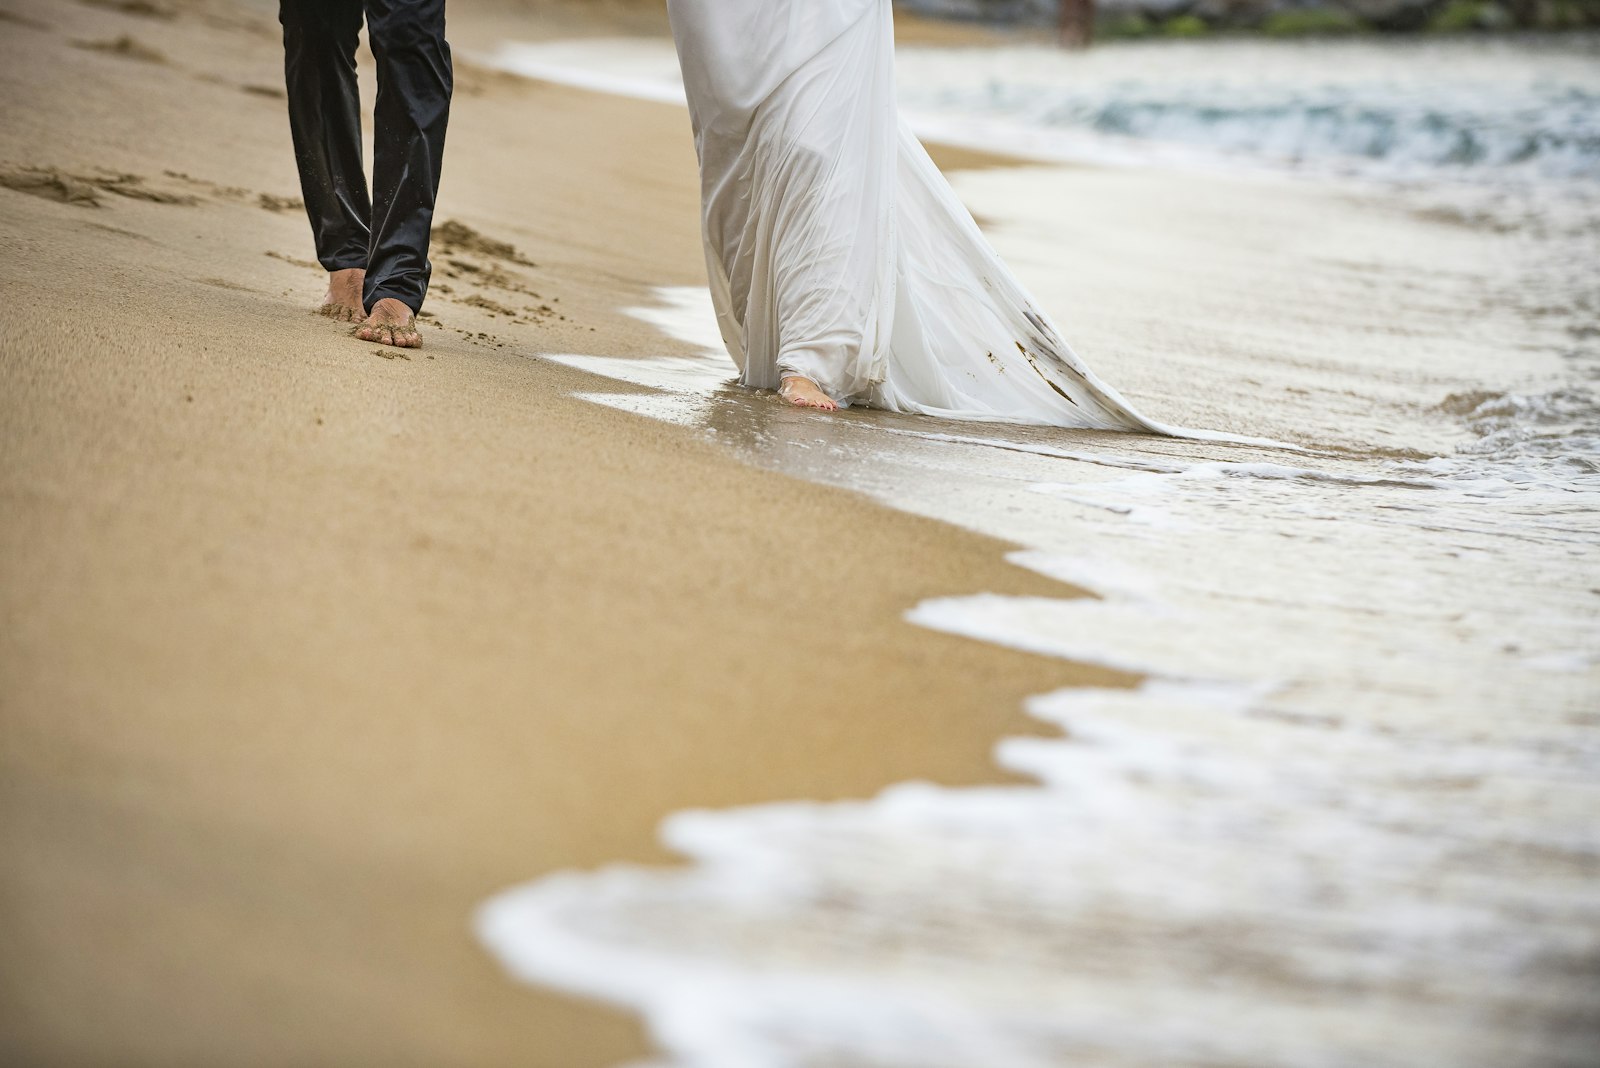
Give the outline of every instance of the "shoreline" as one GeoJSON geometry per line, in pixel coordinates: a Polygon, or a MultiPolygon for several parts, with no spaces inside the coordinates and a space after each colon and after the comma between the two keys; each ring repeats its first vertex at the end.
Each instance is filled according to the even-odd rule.
{"type": "Polygon", "coordinates": [[[657,285],[698,283],[702,269],[692,148],[682,113],[463,69],[438,217],[517,248],[526,268],[471,239],[438,251],[423,350],[390,360],[307,312],[322,290],[296,200],[274,27],[260,5],[184,4],[175,20],[16,0],[2,78],[12,107],[1,138],[8,331],[4,390],[3,690],[8,914],[0,933],[8,958],[0,1031],[13,1055],[35,1062],[204,1060],[224,1044],[239,1060],[605,1065],[646,1053],[637,1022],[601,1007],[512,985],[471,939],[467,918],[478,901],[511,881],[614,859],[667,860],[654,831],[667,812],[795,797],[860,797],[908,777],[955,783],[1010,781],[988,758],[995,738],[1043,730],[1020,712],[1023,695],[1078,678],[1118,679],[915,630],[899,614],[925,596],[962,590],[1060,593],[1061,586],[1003,563],[1004,544],[894,512],[854,495],[759,472],[685,434],[571,398],[596,380],[531,354],[675,352],[675,344],[619,312],[657,285]],[[785,677],[778,649],[804,664],[838,659],[821,688],[785,677]],[[850,544],[818,584],[811,546],[850,544]],[[80,47],[127,38],[148,51],[80,47]],[[86,186],[97,207],[55,199],[86,186]],[[155,127],[138,114],[184,116],[155,127]]]}
{"type": "Polygon", "coordinates": [[[589,400],[713,435],[764,468],[859,490],[895,507],[1030,546],[1007,559],[1091,590],[1097,600],[958,595],[918,603],[907,622],[998,646],[1139,673],[1137,690],[1076,686],[1031,696],[1025,706],[1061,736],[1002,740],[996,761],[1034,781],[1001,789],[897,786],[867,801],[804,802],[677,813],[662,832],[690,863],[666,868],[615,865],[507,886],[478,911],[479,935],[514,975],[634,1008],[680,1063],[821,1063],[854,1053],[907,1064],[1004,1062],[1020,1039],[1057,1054],[1038,1065],[1132,1058],[1174,1064],[1382,1063],[1391,1049],[1453,1064],[1566,1063],[1594,1037],[1561,960],[1584,953],[1600,902],[1581,888],[1587,805],[1567,784],[1587,774],[1585,696],[1596,680],[1585,598],[1548,580],[1592,550],[1566,524],[1595,531],[1594,483],[1544,453],[1473,449],[1507,411],[1595,413],[1568,399],[1584,292],[1541,271],[1539,249],[1583,250],[1563,232],[1524,239],[1378,186],[1274,178],[1011,167],[955,175],[957,189],[1048,308],[1076,306],[1073,335],[1101,339],[1090,365],[1133,377],[1190,425],[1265,426],[1305,442],[1299,457],[1251,449],[850,413],[770,438],[741,424],[751,399],[728,386],[703,287],[665,288],[639,315],[703,350],[684,359],[567,361],[654,393],[591,392],[589,400]],[[1574,852],[1509,876],[1474,860],[1560,839],[1574,852]],[[1470,952],[1430,944],[1429,932],[1463,914],[1479,916],[1470,952]],[[1214,1019],[1250,1014],[1262,1025],[1244,1037],[1217,1032],[1214,1019]],[[1522,279],[1544,278],[1544,314],[1522,309],[1522,279]]]}
{"type": "MultiPolygon", "coordinates": [[[[173,21],[7,0],[36,25],[15,24],[0,73],[18,117],[0,132],[5,292],[12,303],[0,401],[0,562],[1,842],[14,857],[0,942],[13,966],[0,987],[0,1046],[37,1061],[216,1059],[355,1063],[608,1065],[649,1053],[640,1022],[616,1010],[512,983],[471,938],[470,917],[482,900],[550,873],[644,865],[667,880],[696,878],[697,865],[657,839],[662,817],[735,831],[753,805],[872,812],[881,789],[908,781],[1035,792],[1080,725],[1055,697],[1093,692],[1114,718],[1217,756],[1243,776],[1327,744],[1328,692],[1289,691],[1230,731],[1204,700],[1168,713],[1141,706],[1143,672],[1202,679],[1229,635],[1274,650],[1270,615],[1192,638],[1106,553],[1125,549],[1136,566],[1161,556],[1161,509],[1196,524],[1215,506],[1189,469],[1269,458],[1169,442],[1073,437],[1072,449],[1126,452],[1167,472],[1152,479],[1064,454],[1047,431],[989,427],[982,460],[958,441],[979,429],[857,412],[825,423],[747,391],[663,391],[636,357],[697,358],[702,349],[625,311],[704,284],[692,146],[682,109],[537,83],[462,63],[438,221],[444,224],[422,351],[387,356],[306,313],[321,291],[295,189],[268,5],[194,0],[173,21]],[[133,102],[187,119],[177,131],[139,123],[133,102]],[[83,87],[71,100],[48,91],[55,77],[83,87]]],[[[1336,448],[1339,472],[1425,457],[1462,437],[1459,419],[1427,414],[1396,430],[1383,420],[1415,403],[1413,378],[1390,383],[1339,348],[1372,345],[1371,367],[1414,347],[1436,360],[1412,377],[1439,393],[1491,381],[1493,340],[1529,339],[1521,311],[1492,310],[1471,361],[1452,351],[1455,312],[1481,293],[1465,271],[1373,301],[1367,282],[1510,246],[1384,203],[1186,175],[1078,170],[1052,201],[1004,158],[929,147],[980,217],[993,216],[1000,251],[1040,279],[1042,304],[1071,308],[1090,364],[1165,420],[1206,427],[1244,418],[1336,448]],[[1306,216],[1296,248],[1270,241],[1306,216]]],[[[1340,713],[1378,739],[1433,727],[1389,706],[1340,713]]],[[[1300,587],[1293,625],[1375,617],[1300,587]]],[[[451,36],[494,38],[502,17],[464,4],[451,36]]],[[[1137,734],[1105,752],[1161,784],[1137,734]]],[[[1164,593],[1186,612],[1216,609],[1198,580],[1164,593]]],[[[1376,775],[1348,787],[1354,802],[1390,799],[1376,775]]],[[[1313,524],[1288,529],[1309,554],[1322,542],[1313,524]]],[[[1319,784],[1328,767],[1287,763],[1319,784]]]]}

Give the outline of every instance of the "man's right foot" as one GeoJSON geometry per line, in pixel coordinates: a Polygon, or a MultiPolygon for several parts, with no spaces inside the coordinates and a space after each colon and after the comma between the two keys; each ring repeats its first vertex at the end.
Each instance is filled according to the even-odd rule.
{"type": "Polygon", "coordinates": [[[417,348],[422,346],[422,337],[416,328],[414,315],[409,307],[396,298],[382,298],[376,302],[371,312],[352,332],[355,337],[365,341],[404,348],[417,348]]]}
{"type": "Polygon", "coordinates": [[[362,294],[365,271],[359,268],[334,271],[329,274],[328,291],[317,313],[342,322],[361,322],[365,317],[362,301],[362,294]]]}

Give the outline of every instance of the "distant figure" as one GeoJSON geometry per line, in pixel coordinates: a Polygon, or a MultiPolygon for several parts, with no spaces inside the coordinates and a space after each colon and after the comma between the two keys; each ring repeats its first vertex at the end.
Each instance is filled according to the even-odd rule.
{"type": "Polygon", "coordinates": [[[1072,48],[1086,48],[1092,43],[1094,24],[1094,0],[1060,0],[1059,13],[1059,23],[1060,41],[1063,47],[1072,48]]]}
{"type": "Polygon", "coordinates": [[[280,0],[289,114],[302,190],[320,264],[329,274],[329,289],[320,313],[359,324],[354,335],[364,340],[403,347],[421,346],[414,318],[423,305],[431,271],[427,256],[453,84],[451,53],[445,38],[445,0],[280,0]],[[360,105],[355,58],[363,17],[377,66],[372,195],[369,199],[363,167],[360,105]]]}

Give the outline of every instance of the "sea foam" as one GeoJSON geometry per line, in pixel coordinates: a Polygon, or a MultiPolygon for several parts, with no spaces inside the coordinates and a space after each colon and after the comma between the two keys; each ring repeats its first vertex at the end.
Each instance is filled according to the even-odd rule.
{"type": "MultiPolygon", "coordinates": [[[[994,758],[1032,783],[959,789],[905,782],[863,801],[786,803],[672,814],[660,835],[686,864],[557,874],[496,895],[476,918],[481,939],[515,975],[624,1006],[644,1016],[668,1066],[708,1068],[857,1064],[885,1066],[1240,1065],[1244,1066],[1586,1065],[1599,1038],[1590,1010],[1600,962],[1600,715],[1600,416],[1588,387],[1600,355],[1584,322],[1583,226],[1518,230],[1491,262],[1461,262],[1454,239],[1382,246],[1398,198],[1295,238],[1336,250],[1296,260],[1320,297],[1268,335],[1258,306],[1213,278],[1208,299],[1234,301],[1214,320],[1195,313],[1144,388],[1173,379],[1242,426],[1294,440],[1298,448],[966,426],[874,413],[799,415],[736,387],[703,288],[667,289],[637,314],[692,351],[646,359],[552,356],[598,376],[585,398],[700,432],[753,464],[859,491],[889,505],[1026,545],[1007,559],[1065,585],[1055,598],[956,590],[906,608],[909,623],[1010,648],[1124,671],[1124,684],[1040,693],[1026,708],[1060,736],[1001,739],[994,758]],[[1380,306],[1407,317],[1388,332],[1369,325],[1380,306]],[[607,390],[607,378],[652,387],[651,394],[607,390]],[[1215,325],[1242,307],[1248,328],[1215,325]]],[[[1045,304],[1106,301],[1171,260],[1071,267],[1093,234],[1063,207],[1061,175],[1031,169],[961,175],[956,185],[1045,304]]],[[[939,82],[950,96],[920,101],[926,113],[993,139],[1021,120],[996,112],[1038,80],[1029,58],[910,54],[901,67],[911,100],[939,82]]],[[[1182,98],[1208,55],[1185,49],[1167,71],[1145,66],[1124,99],[1182,98]]],[[[1334,87],[1282,106],[1390,91],[1362,86],[1360,45],[1342,53],[1350,69],[1279,72],[1334,87]]],[[[1509,105],[1537,97],[1538,50],[1511,54],[1509,105]]],[[[1043,157],[1067,135],[1110,143],[1111,134],[1024,118],[1043,157]]],[[[1115,134],[1128,152],[1199,122],[1193,113],[1115,134]]],[[[1229,217],[1259,260],[1282,234],[1268,221],[1229,217]]],[[[1565,183],[1561,168],[1486,159],[1483,170],[1565,183]]],[[[1420,68],[1419,79],[1472,79],[1498,61],[1472,55],[1458,70],[1420,68]]],[[[1219,127],[1283,126],[1245,99],[1219,127]]],[[[1089,360],[1110,380],[1139,379],[1141,360],[1124,352],[1111,372],[1091,350],[1089,360]]],[[[1133,303],[1100,316],[1160,336],[1133,303]]],[[[1087,92],[1048,60],[1037,59],[1062,92],[1087,92]]],[[[1411,150],[1378,162],[1395,175],[1418,161],[1411,150]]],[[[1199,231],[1190,254],[1223,263],[1199,231]]],[[[1094,329],[1093,315],[1067,319],[1068,332],[1094,329]]],[[[636,76],[671,80],[656,59],[636,76]]],[[[1500,107],[1467,94],[1451,108],[1500,107]]],[[[1304,160],[1345,142],[1330,133],[1304,160]]],[[[1238,133],[1235,153],[1263,155],[1238,133]]]]}

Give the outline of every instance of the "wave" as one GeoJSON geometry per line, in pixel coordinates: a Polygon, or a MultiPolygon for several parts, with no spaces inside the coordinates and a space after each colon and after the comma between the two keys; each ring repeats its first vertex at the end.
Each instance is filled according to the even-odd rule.
{"type": "Polygon", "coordinates": [[[906,612],[909,623],[987,643],[1143,675],[1134,689],[1076,687],[1032,697],[1026,709],[1061,735],[1002,739],[995,760],[1033,783],[968,789],[904,782],[867,801],[785,803],[671,815],[660,836],[687,864],[557,874],[496,894],[476,915],[478,937],[514,975],[639,1011],[661,1049],[659,1068],[767,1068],[859,1064],[914,1068],[1053,1068],[1065,1064],[1489,1068],[1508,1063],[1577,1067],[1595,1041],[1588,994],[1600,963],[1600,900],[1590,890],[1600,846],[1593,819],[1600,763],[1592,704],[1600,647],[1588,590],[1561,577],[1593,565],[1600,482],[1555,466],[1594,413],[1586,392],[1459,392],[1405,409],[1471,433],[1458,453],[1421,462],[1118,438],[1117,442],[1003,427],[931,429],[930,421],[882,416],[793,422],[729,388],[704,290],[681,288],[634,314],[705,350],[701,357],[553,357],[657,392],[588,394],[593,401],[703,429],[756,464],[864,490],[888,504],[1029,546],[1007,560],[1090,593],[1082,598],[971,593],[926,599],[906,612]],[[1496,435],[1562,435],[1566,446],[1526,455],[1496,435]]]}
{"type": "Polygon", "coordinates": [[[1264,42],[1117,47],[1080,59],[1042,49],[907,51],[898,71],[905,105],[933,115],[985,116],[1026,127],[1094,137],[1127,145],[1175,146],[1282,167],[1330,169],[1377,176],[1470,178],[1488,176],[1567,182],[1600,180],[1600,80],[1588,67],[1600,69],[1593,41],[1585,38],[1561,46],[1525,44],[1492,49],[1472,45],[1428,46],[1371,42],[1301,45],[1264,42]]]}

